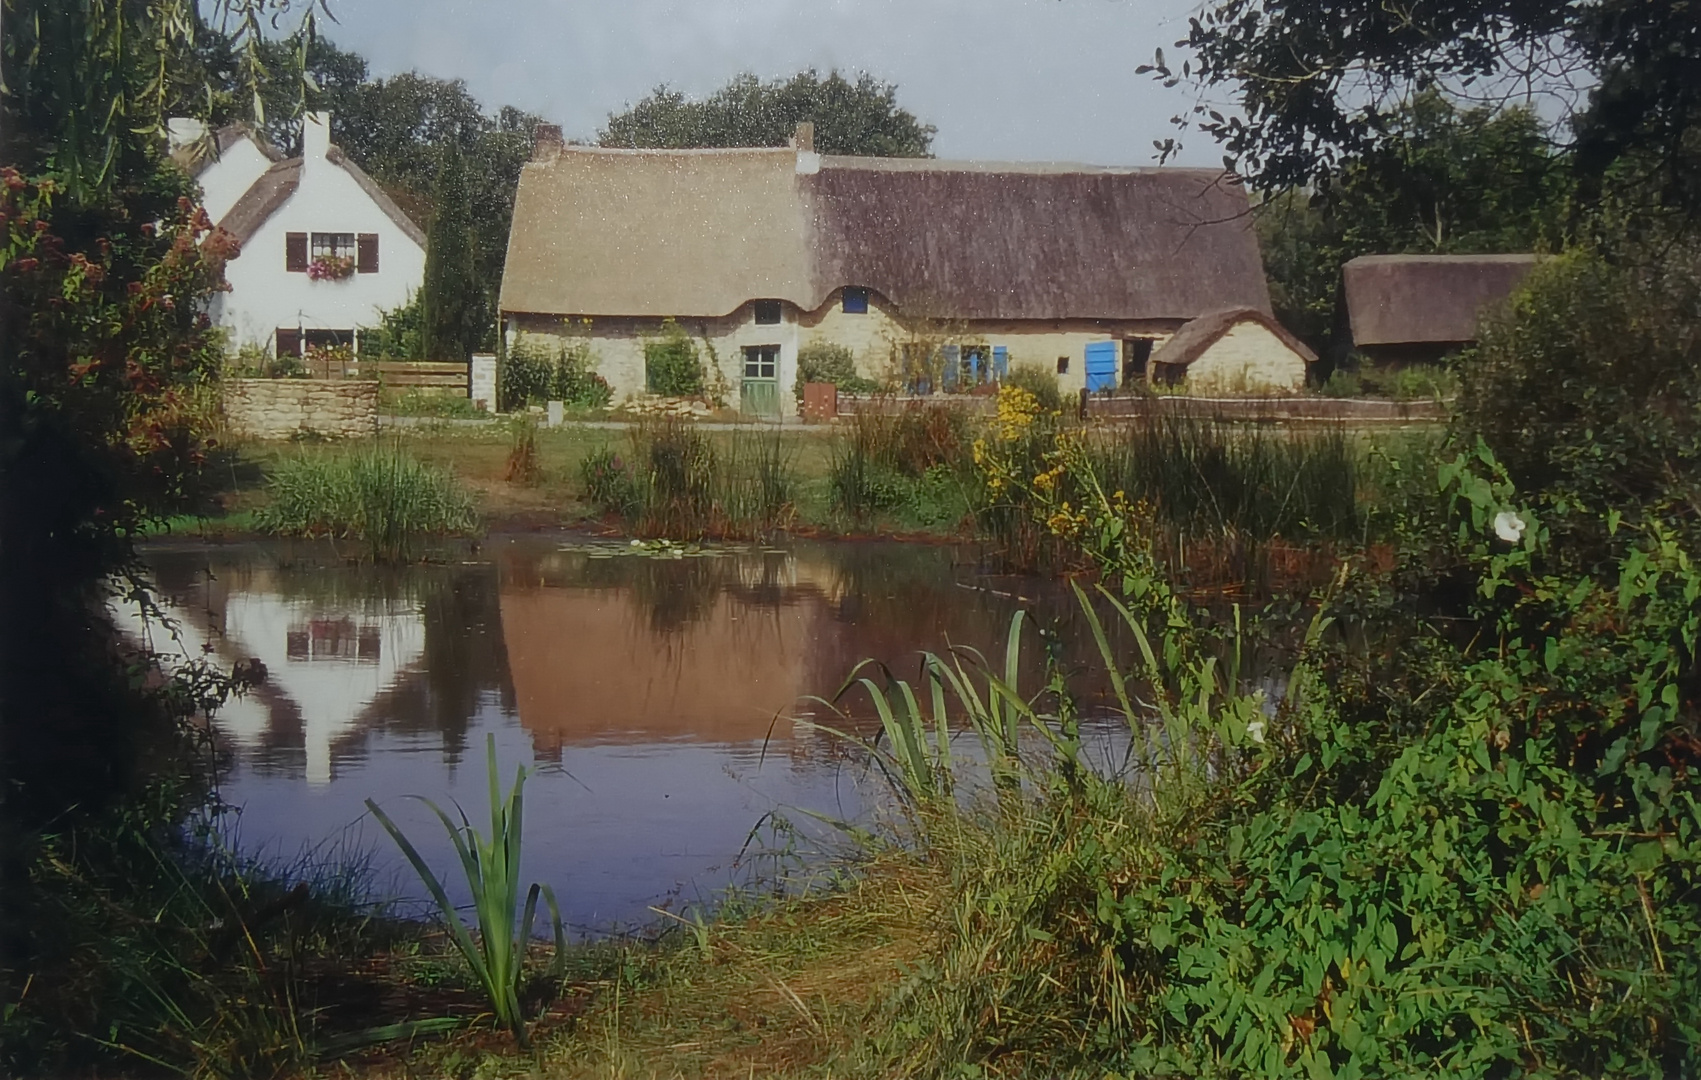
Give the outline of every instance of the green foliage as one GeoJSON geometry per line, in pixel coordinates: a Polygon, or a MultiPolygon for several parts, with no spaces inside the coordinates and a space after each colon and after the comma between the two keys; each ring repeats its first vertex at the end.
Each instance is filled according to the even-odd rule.
{"type": "Polygon", "coordinates": [[[1357,496],[1355,456],[1344,430],[1274,432],[1197,416],[1167,413],[1140,417],[1094,447],[1094,468],[1106,490],[1123,491],[1130,501],[1146,503],[1157,520],[1188,536],[1200,538],[1240,535],[1252,540],[1317,538],[1354,539],[1362,532],[1363,519],[1357,496]]]}
{"type": "MultiPolygon", "coordinates": [[[[1192,20],[1184,45],[1191,53],[1179,75],[1167,65],[1160,50],[1151,68],[1164,80],[1192,79],[1205,88],[1226,87],[1240,108],[1227,115],[1201,104],[1192,113],[1200,130],[1222,144],[1234,167],[1266,192],[1326,183],[1341,161],[1379,152],[1400,137],[1391,121],[1413,97],[1432,87],[1507,86],[1536,72],[1563,73],[1600,89],[1575,98],[1576,106],[1554,126],[1575,135],[1568,163],[1580,182],[1585,205],[1594,202],[1615,169],[1659,177],[1648,193],[1661,203],[1694,212],[1701,204],[1701,158],[1695,139],[1701,108],[1690,65],[1701,16],[1691,6],[1612,0],[1559,7],[1540,0],[1447,0],[1410,11],[1363,0],[1328,9],[1217,0],[1192,20]]],[[[1164,152],[1180,148],[1171,138],[1164,152]]]]}
{"type": "Polygon", "coordinates": [[[526,956],[540,892],[550,910],[555,940],[555,955],[549,978],[558,978],[566,958],[565,936],[553,890],[548,885],[531,884],[518,923],[514,912],[519,902],[525,768],[517,768],[514,783],[506,799],[501,796],[494,736],[487,735],[487,761],[490,813],[490,835],[482,838],[462,812],[459,826],[434,802],[421,798],[442,822],[453,843],[473,899],[478,936],[475,942],[441,883],[411,842],[375,802],[366,799],[366,806],[406,856],[435,901],[456,948],[484,989],[498,1023],[511,1029],[522,1048],[529,1044],[520,998],[526,956]]]}
{"type": "Polygon", "coordinates": [[[557,399],[572,407],[590,409],[605,408],[612,398],[612,388],[596,370],[600,358],[585,342],[563,341],[552,347],[535,338],[527,338],[508,350],[500,375],[500,395],[504,411],[557,399]]]}
{"type": "Polygon", "coordinates": [[[849,348],[838,344],[815,341],[799,348],[797,358],[798,370],[793,392],[798,400],[802,400],[805,383],[831,383],[842,392],[856,394],[871,394],[879,389],[879,383],[858,375],[853,354],[849,348]]]}
{"type": "Polygon", "coordinates": [[[448,473],[419,462],[398,445],[326,454],[303,454],[282,463],[268,479],[270,502],[256,513],[256,523],[262,530],[281,535],[347,538],[362,541],[375,562],[407,561],[424,539],[470,533],[478,526],[471,499],[448,473]]]}
{"type": "Polygon", "coordinates": [[[455,394],[411,388],[401,393],[387,393],[380,399],[383,410],[391,415],[453,419],[475,419],[489,415],[468,398],[455,394]]]}
{"type": "Polygon", "coordinates": [[[908,404],[893,412],[876,405],[844,417],[845,436],[833,442],[829,464],[829,499],[834,512],[859,526],[871,522],[877,514],[896,512],[909,523],[931,528],[961,521],[967,511],[961,474],[966,470],[970,442],[966,412],[948,406],[908,404]]]}
{"type": "Polygon", "coordinates": [[[896,104],[896,87],[861,73],[853,83],[834,70],[824,79],[811,69],[786,79],[763,82],[752,74],[744,73],[703,101],[692,101],[663,85],[623,113],[612,116],[598,138],[602,146],[670,148],[786,146],[799,122],[810,121],[815,127],[815,147],[820,153],[874,156],[927,157],[935,129],[896,104]]]}
{"type": "Polygon", "coordinates": [[[450,143],[443,152],[434,193],[435,210],[427,234],[426,263],[420,297],[421,348],[428,359],[442,361],[466,361],[484,335],[480,321],[482,313],[474,270],[465,164],[458,145],[450,143]]]}
{"type": "Polygon", "coordinates": [[[590,453],[580,465],[585,498],[602,513],[622,517],[641,535],[677,540],[696,540],[705,537],[764,537],[788,527],[795,515],[796,482],[794,462],[782,445],[780,431],[771,427],[739,428],[717,442],[690,423],[674,416],[646,420],[632,429],[630,454],[624,456],[609,448],[590,453]]]}
{"type": "Polygon", "coordinates": [[[1466,388],[1458,403],[1465,432],[1480,434],[1520,486],[1585,506],[1598,519],[1610,508],[1634,520],[1665,519],[1692,529],[1701,494],[1701,296],[1701,254],[1693,247],[1667,246],[1658,259],[1640,263],[1613,262],[1582,250],[1539,267],[1514,299],[1510,311],[1486,326],[1478,352],[1461,362],[1466,388]]]}
{"type": "Polygon", "coordinates": [[[664,396],[685,397],[700,396],[705,390],[705,373],[696,344],[678,324],[668,319],[660,340],[646,342],[644,346],[646,378],[646,386],[650,393],[664,396]]]}
{"type": "Polygon", "coordinates": [[[1004,384],[1022,389],[1033,395],[1041,408],[1048,412],[1060,412],[1063,407],[1062,393],[1055,372],[1042,365],[1012,362],[1004,384]]]}
{"type": "Polygon", "coordinates": [[[398,307],[379,311],[379,327],[359,331],[361,355],[368,358],[416,361],[428,359],[424,341],[424,315],[423,292],[416,289],[410,293],[407,301],[398,307]]]}

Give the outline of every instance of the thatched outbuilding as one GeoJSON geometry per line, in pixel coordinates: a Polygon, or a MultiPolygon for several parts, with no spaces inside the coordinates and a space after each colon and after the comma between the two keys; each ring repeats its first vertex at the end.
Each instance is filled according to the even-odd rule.
{"type": "Polygon", "coordinates": [[[512,350],[585,343],[619,395],[645,388],[644,347],[665,333],[687,332],[732,399],[757,412],[792,411],[797,351],[817,342],[845,346],[867,377],[896,377],[915,390],[951,389],[986,381],[1020,362],[1055,370],[1065,390],[1113,388],[1143,375],[1150,350],[1198,315],[1228,306],[1269,314],[1270,301],[1244,190],[1217,171],[837,157],[815,154],[805,124],[791,147],[717,150],[627,150],[566,146],[546,127],[519,183],[500,304],[506,345],[512,350]]]}
{"type": "Polygon", "coordinates": [[[1489,254],[1485,255],[1378,255],[1357,257],[1344,265],[1343,278],[1354,348],[1375,360],[1394,363],[1433,362],[1476,341],[1483,312],[1505,302],[1537,263],[1539,256],[1532,254],[1489,254]]]}
{"type": "Polygon", "coordinates": [[[1208,313],[1187,323],[1150,357],[1152,380],[1169,385],[1182,385],[1201,393],[1247,394],[1292,394],[1303,388],[1309,365],[1317,360],[1316,354],[1270,315],[1254,308],[1232,308],[1208,313]]]}

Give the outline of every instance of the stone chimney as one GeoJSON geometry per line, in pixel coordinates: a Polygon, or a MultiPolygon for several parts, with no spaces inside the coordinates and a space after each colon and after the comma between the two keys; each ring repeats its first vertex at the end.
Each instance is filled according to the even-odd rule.
{"type": "Polygon", "coordinates": [[[167,120],[168,150],[174,152],[192,146],[200,142],[206,137],[207,131],[205,123],[197,118],[174,117],[167,120]]]}
{"type": "Polygon", "coordinates": [[[330,146],[331,114],[327,112],[310,112],[305,115],[302,134],[302,158],[304,171],[309,171],[324,165],[330,146]]]}
{"type": "Polygon", "coordinates": [[[534,148],[532,158],[533,162],[553,162],[558,158],[564,146],[564,138],[561,125],[541,123],[536,126],[534,134],[534,148]]]}

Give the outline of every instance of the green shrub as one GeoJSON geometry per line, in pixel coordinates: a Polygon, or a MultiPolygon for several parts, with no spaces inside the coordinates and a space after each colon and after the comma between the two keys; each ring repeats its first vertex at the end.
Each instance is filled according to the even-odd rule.
{"type": "Polygon", "coordinates": [[[396,308],[380,311],[380,322],[378,327],[360,331],[360,352],[364,358],[412,361],[425,360],[423,341],[423,316],[420,291],[411,292],[406,302],[396,308]]]}
{"type": "Polygon", "coordinates": [[[577,408],[598,409],[606,407],[612,398],[612,389],[604,377],[597,371],[599,357],[583,342],[563,343],[555,361],[551,389],[554,399],[563,401],[566,405],[577,408]]]}
{"type": "Polygon", "coordinates": [[[399,393],[387,392],[381,400],[384,410],[392,415],[445,418],[475,418],[486,416],[469,398],[457,394],[428,392],[415,388],[399,393]]]}
{"type": "Polygon", "coordinates": [[[1463,431],[1482,436],[1522,488],[1542,491],[1601,512],[1613,507],[1634,520],[1653,515],[1694,528],[1701,508],[1701,246],[1689,242],[1634,259],[1612,260],[1581,250],[1537,266],[1504,313],[1486,322],[1476,354],[1462,357],[1459,365],[1465,384],[1457,406],[1463,431]]]}
{"type": "Polygon", "coordinates": [[[1320,391],[1324,396],[1338,398],[1354,398],[1363,396],[1364,390],[1357,372],[1341,367],[1336,367],[1320,387],[1320,391]]]}
{"type": "Polygon", "coordinates": [[[1059,412],[1063,407],[1062,393],[1055,372],[1037,364],[1012,363],[1004,384],[1025,390],[1034,395],[1041,408],[1049,412],[1059,412]]]}
{"type": "Polygon", "coordinates": [[[530,404],[546,401],[549,397],[555,377],[553,358],[544,347],[525,342],[511,348],[503,359],[499,372],[498,396],[500,409],[505,412],[523,408],[530,404]]]}
{"type": "Polygon", "coordinates": [[[705,374],[696,344],[678,325],[670,320],[666,323],[662,339],[645,343],[646,386],[650,393],[670,397],[698,397],[704,392],[705,374]]]}
{"type": "Polygon", "coordinates": [[[798,369],[794,389],[795,396],[801,401],[806,383],[831,383],[842,392],[856,394],[870,394],[879,390],[879,384],[874,380],[862,377],[857,373],[853,352],[847,347],[832,343],[812,342],[799,348],[797,359],[798,369]]]}
{"type": "Polygon", "coordinates": [[[267,491],[271,501],[255,513],[259,528],[278,535],[347,538],[364,542],[373,561],[395,562],[408,560],[425,539],[473,532],[478,520],[471,499],[449,473],[417,461],[397,445],[347,452],[298,456],[281,463],[268,479],[267,491]]]}

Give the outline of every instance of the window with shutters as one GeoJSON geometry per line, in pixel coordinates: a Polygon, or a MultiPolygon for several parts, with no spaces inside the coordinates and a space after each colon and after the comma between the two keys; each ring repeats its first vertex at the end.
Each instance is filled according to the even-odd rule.
{"type": "Polygon", "coordinates": [[[275,355],[280,358],[291,356],[299,357],[301,353],[302,336],[299,328],[277,328],[275,332],[275,355]]]}
{"type": "Polygon", "coordinates": [[[308,237],[306,233],[293,232],[286,234],[286,272],[307,272],[309,259],[308,254],[308,237]]]}
{"type": "Polygon", "coordinates": [[[357,242],[357,272],[362,274],[379,272],[379,238],[377,234],[359,234],[357,242]]]}

